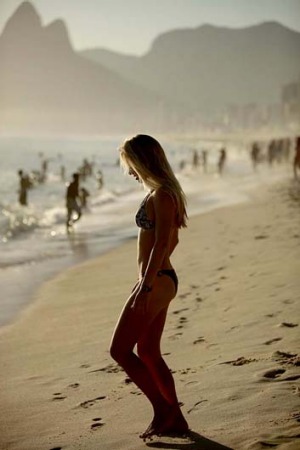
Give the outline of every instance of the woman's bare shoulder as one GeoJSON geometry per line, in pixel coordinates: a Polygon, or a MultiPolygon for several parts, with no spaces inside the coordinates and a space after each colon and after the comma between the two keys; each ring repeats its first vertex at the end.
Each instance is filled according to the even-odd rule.
{"type": "Polygon", "coordinates": [[[176,205],[173,197],[171,193],[166,190],[162,187],[163,188],[159,188],[152,192],[151,196],[153,200],[154,206],[159,208],[161,209],[165,209],[169,211],[175,210],[176,209],[176,205]]]}

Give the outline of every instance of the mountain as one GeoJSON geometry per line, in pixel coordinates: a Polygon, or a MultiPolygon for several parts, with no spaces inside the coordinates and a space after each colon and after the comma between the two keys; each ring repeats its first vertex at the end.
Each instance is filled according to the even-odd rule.
{"type": "Polygon", "coordinates": [[[300,33],[290,30],[275,22],[269,22],[242,29],[233,29],[204,25],[194,29],[174,30],[158,36],[149,51],[141,56],[126,55],[99,48],[76,52],[72,47],[65,23],[61,20],[56,20],[47,26],[43,25],[34,7],[27,1],[23,2],[8,21],[0,37],[0,132],[77,134],[120,133],[168,131],[189,131],[197,129],[205,122],[210,123],[228,106],[256,104],[260,106],[273,105],[280,102],[281,89],[284,85],[299,79],[300,71],[300,33]]]}
{"type": "Polygon", "coordinates": [[[215,113],[219,109],[230,104],[240,105],[254,103],[265,105],[280,101],[281,88],[285,84],[298,79],[300,74],[300,33],[291,30],[275,22],[268,22],[241,29],[232,29],[208,25],[204,25],[194,29],[174,30],[158,36],[151,48],[146,54],[138,58],[119,54],[102,49],[89,49],[81,52],[82,55],[119,73],[136,83],[172,99],[175,95],[177,100],[194,111],[201,110],[204,114],[215,113]]]}
{"type": "Polygon", "coordinates": [[[90,61],[75,52],[70,43],[67,29],[63,21],[57,20],[47,26],[43,26],[39,16],[33,6],[28,2],[24,2],[7,22],[0,39],[0,59],[1,63],[0,92],[0,131],[8,132],[17,130],[21,133],[32,131],[50,133],[100,133],[121,132],[149,128],[159,129],[165,125],[163,115],[168,106],[161,96],[124,78],[108,68],[90,61]]]}

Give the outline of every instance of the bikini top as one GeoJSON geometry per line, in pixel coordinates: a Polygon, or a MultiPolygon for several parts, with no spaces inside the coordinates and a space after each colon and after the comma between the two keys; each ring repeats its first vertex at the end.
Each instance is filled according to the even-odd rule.
{"type": "Polygon", "coordinates": [[[144,199],[140,205],[135,217],[136,225],[141,228],[147,230],[153,229],[155,224],[154,225],[154,221],[150,220],[147,215],[146,206],[147,200],[151,193],[151,191],[144,199]]]}

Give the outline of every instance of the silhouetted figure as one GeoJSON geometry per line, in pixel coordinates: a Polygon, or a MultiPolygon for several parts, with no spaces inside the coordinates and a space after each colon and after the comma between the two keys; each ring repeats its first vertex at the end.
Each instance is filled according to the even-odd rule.
{"type": "Polygon", "coordinates": [[[98,188],[99,190],[102,189],[104,182],[103,178],[103,174],[101,170],[99,169],[97,172],[96,177],[98,185],[98,188]]]}
{"type": "Polygon", "coordinates": [[[73,177],[73,181],[68,185],[66,193],[67,220],[66,223],[68,229],[72,224],[80,219],[81,215],[81,208],[77,200],[81,201],[80,200],[79,191],[79,174],[74,172],[73,177]],[[75,219],[72,218],[73,212],[76,212],[77,216],[75,219]]]}
{"type": "Polygon", "coordinates": [[[182,171],[184,169],[186,165],[186,161],[185,160],[181,160],[179,163],[179,170],[182,171]]]}
{"type": "MultiPolygon", "coordinates": [[[[148,193],[143,200],[135,217],[136,224],[140,228],[138,240],[138,280],[131,292],[114,331],[110,349],[111,356],[124,370],[130,378],[141,390],[152,405],[155,417],[141,437],[145,439],[155,435],[171,433],[186,434],[189,428],[180,408],[172,373],[161,355],[161,339],[169,305],[177,293],[178,279],[170,259],[178,243],[179,229],[186,226],[187,217],[185,207],[185,196],[159,142],[147,135],[138,135],[125,142],[119,151],[125,170],[147,189],[148,193]]],[[[115,266],[115,283],[119,277],[115,266]]]]}
{"type": "Polygon", "coordinates": [[[206,174],[207,170],[207,151],[205,150],[203,150],[201,154],[202,158],[202,162],[203,170],[206,174]]]}
{"type": "Polygon", "coordinates": [[[90,195],[89,191],[86,188],[82,187],[81,186],[79,193],[81,204],[82,208],[87,208],[87,197],[91,196],[90,195]]]}
{"type": "Polygon", "coordinates": [[[42,183],[46,181],[48,168],[48,161],[47,159],[43,159],[41,165],[41,176],[40,180],[41,180],[40,182],[42,183]]]}
{"type": "Polygon", "coordinates": [[[252,144],[251,153],[251,158],[254,171],[255,169],[256,171],[257,165],[259,163],[260,153],[260,148],[257,142],[255,142],[252,144]]]}
{"type": "Polygon", "coordinates": [[[197,168],[199,164],[199,156],[197,150],[194,150],[193,153],[192,164],[194,168],[197,168]]]}
{"type": "Polygon", "coordinates": [[[267,155],[268,161],[270,166],[272,166],[273,163],[275,158],[276,152],[276,141],[272,139],[268,146],[267,155]]]}
{"type": "Polygon", "coordinates": [[[65,181],[65,166],[63,165],[61,165],[60,170],[60,176],[62,181],[65,181]]]}
{"type": "Polygon", "coordinates": [[[226,159],[226,149],[224,148],[223,147],[220,151],[220,155],[219,157],[217,167],[218,165],[218,170],[219,174],[222,174],[223,172],[226,159]]]}
{"type": "Polygon", "coordinates": [[[284,139],[284,143],[283,156],[285,161],[288,162],[290,157],[291,141],[289,138],[285,138],[287,139],[284,139]]]}
{"type": "Polygon", "coordinates": [[[294,157],[293,164],[294,176],[296,180],[298,177],[297,169],[298,171],[298,168],[300,172],[300,137],[299,135],[296,139],[295,155],[294,157]]]}
{"type": "Polygon", "coordinates": [[[27,192],[30,186],[30,183],[27,175],[22,172],[24,171],[20,170],[18,171],[19,179],[19,189],[18,194],[19,192],[19,198],[18,198],[20,205],[25,206],[27,206],[27,192]]]}

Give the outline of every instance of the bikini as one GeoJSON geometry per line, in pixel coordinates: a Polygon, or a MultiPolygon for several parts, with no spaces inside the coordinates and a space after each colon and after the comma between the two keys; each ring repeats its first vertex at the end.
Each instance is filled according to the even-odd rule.
{"type": "MultiPolygon", "coordinates": [[[[151,191],[144,199],[140,205],[140,206],[136,214],[135,219],[136,225],[140,228],[147,230],[154,229],[155,225],[154,221],[150,220],[147,215],[146,206],[147,201],[150,195],[151,195],[151,191]]],[[[178,278],[176,273],[174,269],[162,269],[157,272],[157,276],[161,276],[166,275],[170,277],[174,283],[176,292],[177,292],[178,286],[178,278]]]]}
{"type": "Polygon", "coordinates": [[[148,198],[151,194],[151,191],[144,199],[140,205],[135,217],[136,225],[141,228],[147,230],[153,229],[155,224],[154,225],[154,221],[150,220],[147,215],[146,209],[146,205],[148,198]]]}

